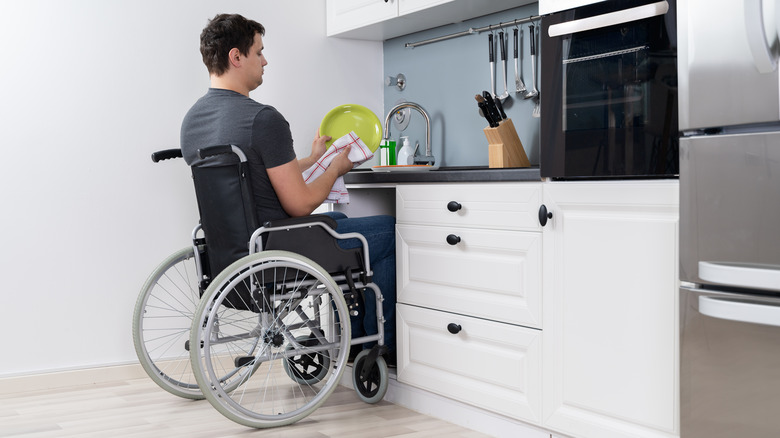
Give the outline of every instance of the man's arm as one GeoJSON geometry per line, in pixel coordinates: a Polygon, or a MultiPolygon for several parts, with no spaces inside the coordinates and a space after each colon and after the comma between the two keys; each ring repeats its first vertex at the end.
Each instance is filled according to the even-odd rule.
{"type": "Polygon", "coordinates": [[[291,216],[296,217],[309,215],[326,199],[336,179],[349,171],[352,167],[352,163],[348,158],[349,146],[340,153],[333,160],[325,172],[312,182],[308,184],[304,182],[298,160],[294,160],[282,165],[266,169],[268,176],[284,210],[291,216]]]}
{"type": "Polygon", "coordinates": [[[319,128],[312,144],[311,154],[307,157],[302,159],[298,159],[298,164],[301,172],[303,172],[313,165],[326,151],[326,142],[333,138],[329,136],[320,136],[319,128]]]}

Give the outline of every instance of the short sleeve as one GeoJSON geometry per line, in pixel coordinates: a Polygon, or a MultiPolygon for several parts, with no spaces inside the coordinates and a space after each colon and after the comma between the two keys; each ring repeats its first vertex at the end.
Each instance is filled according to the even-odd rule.
{"type": "Polygon", "coordinates": [[[288,163],[296,158],[289,124],[283,116],[273,107],[267,106],[256,114],[252,129],[252,139],[253,149],[258,152],[266,168],[271,168],[288,163]]]}

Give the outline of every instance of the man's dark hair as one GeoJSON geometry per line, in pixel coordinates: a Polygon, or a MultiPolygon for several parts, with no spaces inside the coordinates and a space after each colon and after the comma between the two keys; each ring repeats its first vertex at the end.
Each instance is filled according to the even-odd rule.
{"type": "Polygon", "coordinates": [[[238,14],[219,14],[214,17],[203,30],[200,36],[200,49],[204,63],[209,73],[219,76],[227,72],[229,65],[228,55],[231,49],[236,48],[246,57],[254,41],[255,34],[264,35],[265,29],[260,23],[246,18],[238,14]]]}

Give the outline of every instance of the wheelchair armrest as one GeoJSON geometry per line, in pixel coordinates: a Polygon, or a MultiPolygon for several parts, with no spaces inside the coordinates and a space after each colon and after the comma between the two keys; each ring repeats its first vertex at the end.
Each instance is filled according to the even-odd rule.
{"type": "Polygon", "coordinates": [[[269,228],[281,227],[318,222],[323,222],[333,230],[337,230],[337,222],[330,216],[316,214],[307,216],[274,220],[265,222],[262,227],[269,228]]]}
{"type": "Polygon", "coordinates": [[[296,253],[309,258],[319,264],[330,274],[347,272],[349,268],[356,272],[363,272],[370,275],[370,271],[367,245],[363,236],[357,233],[339,234],[335,231],[338,223],[328,215],[310,215],[310,216],[270,221],[264,223],[262,227],[255,231],[251,240],[255,246],[250,248],[251,252],[258,248],[254,242],[261,238],[263,250],[284,250],[296,253]],[[346,238],[356,238],[362,241],[361,247],[348,249],[341,249],[337,240],[346,238]]]}

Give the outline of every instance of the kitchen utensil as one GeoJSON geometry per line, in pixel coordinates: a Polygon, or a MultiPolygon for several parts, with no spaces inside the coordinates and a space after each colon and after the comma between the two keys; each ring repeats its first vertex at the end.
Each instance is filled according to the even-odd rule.
{"type": "Polygon", "coordinates": [[[525,94],[524,98],[529,99],[537,97],[539,93],[536,87],[536,65],[535,58],[536,54],[535,43],[535,33],[534,24],[529,25],[530,35],[530,48],[532,71],[532,89],[525,94]]]}
{"type": "Polygon", "coordinates": [[[494,48],[493,35],[491,32],[488,36],[489,44],[489,63],[491,83],[491,91],[493,96],[495,96],[495,77],[494,64],[495,60],[494,53],[494,48]]]}
{"type": "Polygon", "coordinates": [[[501,119],[501,116],[496,106],[495,101],[492,95],[487,91],[483,91],[483,97],[486,102],[488,110],[492,119],[498,124],[501,119]]]}
{"type": "Polygon", "coordinates": [[[499,124],[492,118],[490,110],[489,110],[486,102],[482,95],[476,94],[475,98],[481,111],[482,116],[486,119],[490,127],[495,127],[499,124]]]}
{"type": "Polygon", "coordinates": [[[382,139],[382,125],[378,117],[370,110],[364,106],[353,104],[347,104],[335,107],[327,113],[321,122],[319,130],[320,135],[327,135],[333,138],[326,143],[327,148],[335,140],[347,134],[351,131],[354,131],[372,152],[376,152],[382,139]]]}
{"type": "Polygon", "coordinates": [[[527,98],[534,98],[534,107],[532,113],[532,117],[536,118],[540,118],[540,110],[539,93],[536,86],[536,39],[535,28],[533,24],[529,25],[530,35],[531,62],[532,70],[532,90],[524,96],[527,98]]]}
{"type": "Polygon", "coordinates": [[[500,98],[495,100],[495,104],[498,111],[499,111],[501,120],[503,120],[507,119],[507,117],[503,107],[503,103],[502,103],[500,98]]]}
{"type": "Polygon", "coordinates": [[[501,55],[502,71],[504,83],[504,92],[496,98],[500,101],[503,101],[509,97],[509,92],[507,88],[506,62],[506,43],[505,41],[504,32],[500,30],[499,34],[501,55]]]}
{"type": "Polygon", "coordinates": [[[523,93],[527,91],[527,89],[521,77],[520,73],[521,69],[519,69],[518,64],[518,50],[519,46],[518,39],[518,28],[513,29],[513,35],[514,45],[513,49],[514,61],[515,79],[516,93],[523,93]]]}

